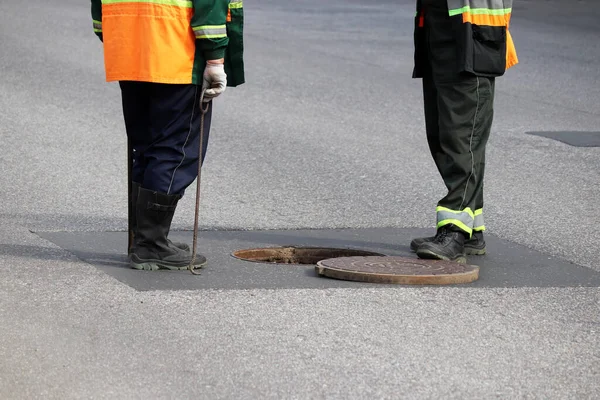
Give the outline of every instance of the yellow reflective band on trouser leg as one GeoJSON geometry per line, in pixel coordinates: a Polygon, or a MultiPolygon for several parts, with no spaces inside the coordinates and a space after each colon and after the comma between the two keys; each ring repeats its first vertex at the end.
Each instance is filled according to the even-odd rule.
{"type": "Polygon", "coordinates": [[[472,235],[475,217],[473,211],[468,207],[461,211],[452,210],[441,206],[438,206],[436,210],[437,214],[437,228],[452,224],[459,228],[470,235],[472,235]]]}
{"type": "Polygon", "coordinates": [[[448,220],[439,221],[437,225],[438,229],[444,226],[449,225],[453,225],[459,228],[469,235],[469,237],[473,234],[473,229],[468,227],[463,223],[459,220],[452,219],[448,219],[448,220]]]}
{"type": "Polygon", "coordinates": [[[480,209],[474,212],[474,218],[473,231],[477,231],[481,232],[486,230],[484,222],[483,211],[484,210],[480,209]]]}

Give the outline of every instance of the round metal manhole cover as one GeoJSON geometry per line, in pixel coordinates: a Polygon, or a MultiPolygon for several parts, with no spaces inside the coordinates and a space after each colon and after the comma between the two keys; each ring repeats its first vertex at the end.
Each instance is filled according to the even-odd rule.
{"type": "Polygon", "coordinates": [[[340,258],[323,260],[317,263],[316,270],[319,275],[337,279],[373,283],[416,285],[441,285],[470,283],[476,281],[479,276],[479,267],[470,265],[444,261],[416,259],[401,257],[346,257],[340,258]]]}
{"type": "Polygon", "coordinates": [[[256,262],[278,264],[289,264],[316,265],[319,261],[327,259],[334,259],[340,257],[355,257],[378,256],[384,256],[383,254],[367,251],[352,249],[317,247],[304,247],[287,246],[283,247],[263,248],[246,249],[235,251],[232,256],[242,260],[256,262]]]}

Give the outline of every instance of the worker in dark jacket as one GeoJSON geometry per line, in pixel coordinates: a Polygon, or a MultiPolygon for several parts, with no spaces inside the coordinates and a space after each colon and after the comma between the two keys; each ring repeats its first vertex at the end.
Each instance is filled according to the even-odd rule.
{"type": "Polygon", "coordinates": [[[512,10],[512,0],[417,0],[417,9],[415,33],[415,66],[413,77],[423,79],[424,104],[427,139],[432,156],[448,191],[447,195],[437,203],[437,234],[433,237],[413,239],[410,247],[421,258],[466,262],[466,254],[485,254],[483,207],[483,190],[486,146],[492,125],[495,79],[518,62],[514,45],[508,29],[512,10]]]}
{"type": "MultiPolygon", "coordinates": [[[[203,155],[206,151],[211,120],[212,100],[224,92],[227,86],[234,86],[243,83],[242,38],[243,10],[241,1],[221,0],[192,0],[164,1],[142,0],[90,0],[94,30],[103,42],[106,80],[120,82],[126,131],[133,148],[132,182],[133,230],[134,237],[133,246],[130,250],[130,263],[133,268],[146,270],[169,269],[186,269],[193,259],[187,244],[173,243],[167,238],[176,207],[186,188],[196,179],[200,155],[201,98],[207,104],[208,110],[204,119],[203,155]]],[[[197,255],[194,266],[199,267],[206,263],[205,256],[197,255]]]]}

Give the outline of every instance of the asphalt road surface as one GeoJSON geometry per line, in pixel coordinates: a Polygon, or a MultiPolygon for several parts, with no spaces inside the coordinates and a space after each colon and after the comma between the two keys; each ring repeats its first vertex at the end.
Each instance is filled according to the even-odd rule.
{"type": "MultiPolygon", "coordinates": [[[[139,291],[39,235],[60,231],[92,234],[126,229],[125,139],[118,85],[104,83],[102,49],[92,30],[88,2],[75,0],[0,0],[0,399],[141,398],[239,399],[254,398],[458,398],[598,398],[600,394],[600,289],[557,285],[550,287],[421,288],[402,287],[233,289],[139,291]]],[[[202,226],[210,230],[258,230],[433,227],[435,203],[445,192],[425,143],[420,81],[411,79],[414,2],[410,0],[294,0],[255,0],[246,3],[246,85],[229,91],[216,102],[212,136],[203,177],[202,226]]],[[[526,133],[567,131],[596,138],[600,127],[600,1],[516,0],[511,28],[522,62],[497,82],[496,117],[487,156],[486,219],[490,234],[600,273],[600,147],[579,147],[526,133]]],[[[191,194],[183,198],[174,223],[177,230],[190,230],[195,202],[191,194]]]]}

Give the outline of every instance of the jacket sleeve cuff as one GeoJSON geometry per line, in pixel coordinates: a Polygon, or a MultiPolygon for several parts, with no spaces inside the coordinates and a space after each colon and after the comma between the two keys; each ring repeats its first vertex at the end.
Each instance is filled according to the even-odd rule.
{"type": "Polygon", "coordinates": [[[219,59],[224,58],[225,54],[225,48],[218,48],[220,49],[216,49],[208,51],[204,51],[204,58],[207,60],[215,60],[219,59]]]}

